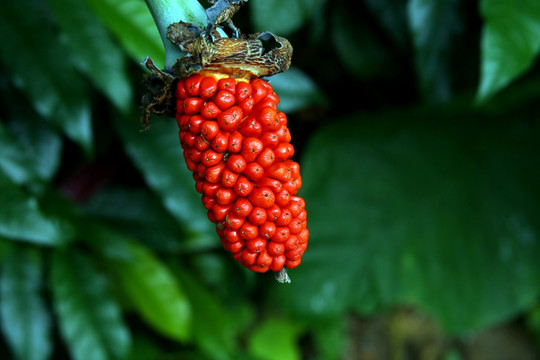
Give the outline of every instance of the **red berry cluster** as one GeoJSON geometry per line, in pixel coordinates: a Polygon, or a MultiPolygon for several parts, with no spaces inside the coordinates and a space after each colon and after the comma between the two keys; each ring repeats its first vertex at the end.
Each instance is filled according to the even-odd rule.
{"type": "Polygon", "coordinates": [[[307,228],[305,204],[304,200],[296,195],[302,183],[298,164],[290,159],[294,153],[285,113],[276,110],[279,99],[269,83],[257,77],[247,81],[196,74],[179,81],[176,90],[177,112],[176,119],[180,129],[179,134],[185,161],[195,180],[196,190],[202,194],[202,201],[208,212],[209,219],[216,224],[216,230],[224,247],[244,266],[256,272],[279,271],[284,267],[293,268],[299,265],[308,242],[309,232],[307,228]]]}

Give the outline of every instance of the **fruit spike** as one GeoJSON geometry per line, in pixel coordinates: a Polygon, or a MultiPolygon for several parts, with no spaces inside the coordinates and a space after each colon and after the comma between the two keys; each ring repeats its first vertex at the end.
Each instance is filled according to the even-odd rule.
{"type": "MultiPolygon", "coordinates": [[[[182,55],[173,65],[169,64],[164,71],[157,68],[149,57],[142,63],[151,73],[146,79],[149,93],[143,97],[143,114],[141,123],[148,128],[151,114],[175,116],[179,127],[179,135],[186,165],[193,174],[196,189],[202,196],[202,203],[208,211],[208,218],[216,224],[216,230],[225,249],[231,252],[234,258],[244,266],[256,272],[276,271],[276,280],[283,283],[290,282],[286,269],[296,268],[300,264],[308,243],[309,232],[307,228],[305,202],[297,193],[302,183],[298,164],[291,159],[294,153],[286,115],[277,108],[279,98],[270,84],[261,78],[288,70],[291,62],[292,46],[287,40],[268,32],[244,35],[233,24],[231,18],[246,0],[208,0],[213,5],[206,10],[207,23],[203,26],[182,21],[169,24],[169,16],[154,16],[165,44],[173,46],[172,56],[180,51],[182,55]]],[[[154,15],[163,13],[155,10],[154,15]]],[[[146,1],[151,7],[153,1],[146,1]]]]}
{"type": "Polygon", "coordinates": [[[192,171],[196,189],[202,196],[202,203],[208,211],[208,218],[216,224],[216,230],[225,249],[233,254],[234,258],[245,267],[257,272],[275,271],[278,281],[290,282],[285,268],[292,269],[299,265],[308,243],[309,232],[307,228],[305,202],[297,193],[302,183],[298,164],[290,159],[294,152],[285,114],[277,109],[279,99],[269,83],[259,78],[245,79],[234,79],[222,74],[205,71],[179,80],[176,86],[176,118],[179,128],[179,136],[186,165],[192,171]]]}

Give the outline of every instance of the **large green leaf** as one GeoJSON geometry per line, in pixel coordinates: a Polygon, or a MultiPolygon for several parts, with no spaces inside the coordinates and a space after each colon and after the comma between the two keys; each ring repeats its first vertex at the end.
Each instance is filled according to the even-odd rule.
{"type": "Polygon", "coordinates": [[[125,57],[120,49],[110,38],[105,28],[91,12],[84,2],[59,0],[50,0],[49,3],[54,11],[58,22],[61,26],[69,47],[72,51],[76,64],[108,97],[119,109],[127,111],[132,102],[132,96],[131,85],[127,75],[125,57]]]}
{"type": "Polygon", "coordinates": [[[506,86],[513,80],[528,70],[536,58],[540,49],[540,4],[535,0],[525,0],[517,2],[510,0],[482,0],[481,5],[481,11],[484,21],[481,49],[482,54],[481,63],[481,77],[477,95],[479,100],[485,100],[506,86]]]}
{"type": "Polygon", "coordinates": [[[312,139],[301,164],[304,183],[301,193],[306,199],[311,237],[302,265],[290,273],[294,286],[277,289],[282,296],[277,300],[295,313],[318,317],[338,315],[351,308],[366,312],[380,306],[405,302],[413,304],[432,315],[450,332],[465,331],[502,321],[535,300],[540,292],[540,264],[537,258],[539,251],[540,178],[538,128],[515,123],[480,122],[470,119],[447,121],[436,114],[404,113],[362,121],[357,117],[337,122],[321,129],[312,139]],[[413,116],[425,120],[412,121],[413,116]],[[431,119],[438,116],[436,124],[431,119]]]}
{"type": "Polygon", "coordinates": [[[22,146],[14,139],[1,122],[0,125],[0,151],[2,155],[0,158],[0,169],[5,174],[15,183],[20,184],[26,183],[37,178],[37,174],[29,167],[27,165],[32,159],[22,146]]]}
{"type": "Polygon", "coordinates": [[[14,355],[17,360],[43,360],[48,359],[52,351],[52,345],[50,336],[51,330],[51,318],[40,293],[42,285],[41,257],[38,252],[17,247],[3,260],[2,275],[0,279],[0,296],[2,300],[0,303],[2,331],[14,355]]]}
{"type": "Polygon", "coordinates": [[[459,13],[459,0],[410,0],[408,4],[408,18],[415,51],[415,61],[421,90],[425,99],[433,103],[440,103],[449,100],[451,96],[451,77],[449,59],[452,48],[452,39],[460,30],[462,25],[459,13]]]}
{"type": "Polygon", "coordinates": [[[296,360],[301,359],[300,351],[298,342],[298,338],[301,329],[299,325],[283,319],[267,319],[258,325],[251,335],[248,346],[249,351],[255,358],[263,360],[296,360]]]}
{"type": "Polygon", "coordinates": [[[56,214],[45,211],[40,203],[38,198],[26,192],[12,182],[0,171],[0,215],[0,235],[11,239],[31,242],[46,245],[55,245],[64,244],[73,238],[74,234],[74,229],[70,223],[56,214]]]}
{"type": "MultiPolygon", "coordinates": [[[[10,131],[10,140],[6,140],[6,143],[17,142],[11,150],[5,150],[9,153],[11,151],[18,151],[18,155],[12,154],[17,158],[18,166],[24,166],[30,172],[40,179],[48,181],[56,174],[60,164],[62,145],[62,139],[59,133],[53,127],[50,123],[45,122],[36,114],[28,109],[24,109],[26,102],[13,102],[17,108],[14,114],[10,118],[6,128],[10,131]]],[[[27,180],[36,180],[33,176],[27,180]]],[[[13,178],[13,181],[20,183],[13,178]]]]}
{"type": "Polygon", "coordinates": [[[177,275],[181,281],[192,306],[194,322],[192,326],[193,338],[199,347],[215,359],[233,359],[232,355],[234,351],[238,333],[235,328],[237,320],[233,316],[223,305],[218,297],[202,286],[197,279],[188,274],[185,270],[176,268],[177,275]]]}
{"type": "Polygon", "coordinates": [[[117,118],[117,124],[125,146],[128,153],[145,178],[148,184],[161,198],[164,205],[193,235],[198,237],[199,244],[211,244],[217,242],[217,236],[211,224],[208,220],[205,209],[202,205],[200,196],[195,190],[195,183],[190,172],[185,165],[178,137],[178,128],[176,122],[168,117],[155,120],[150,129],[142,133],[135,116],[128,118],[117,118]]]}
{"type": "Polygon", "coordinates": [[[271,31],[281,36],[285,36],[293,32],[302,26],[306,22],[312,18],[314,14],[320,11],[326,0],[252,0],[248,3],[251,11],[251,20],[256,31],[271,31]]]}
{"type": "Polygon", "coordinates": [[[98,272],[88,259],[80,253],[72,249],[69,253],[62,251],[55,252],[53,259],[51,273],[51,287],[53,291],[55,308],[62,335],[74,360],[85,360],[90,359],[99,360],[124,358],[129,351],[131,340],[130,334],[121,316],[120,307],[111,295],[107,279],[102,273],[98,272]]]}
{"type": "Polygon", "coordinates": [[[179,249],[183,249],[190,245],[197,246],[197,242],[192,242],[190,237],[181,229],[175,218],[168,213],[157,196],[146,189],[108,188],[96,193],[85,205],[86,213],[104,221],[125,234],[138,239],[147,246],[159,252],[165,252],[169,254],[178,253],[179,249]]]}
{"type": "Polygon", "coordinates": [[[22,89],[30,98],[37,112],[49,120],[64,131],[68,136],[82,146],[87,153],[91,153],[92,143],[92,133],[90,123],[90,109],[84,83],[70,61],[66,47],[59,42],[52,26],[43,15],[43,10],[39,2],[25,0],[5,2],[0,13],[0,35],[3,40],[2,50],[0,54],[0,61],[9,72],[15,84],[22,89]]]}
{"type": "Polygon", "coordinates": [[[119,284],[123,292],[136,310],[146,322],[159,332],[175,340],[186,341],[190,340],[192,334],[191,330],[192,316],[191,305],[182,287],[166,265],[145,248],[133,242],[126,242],[125,246],[129,253],[129,260],[125,261],[117,259],[111,259],[112,268],[118,278],[119,284]]]}
{"type": "Polygon", "coordinates": [[[101,19],[106,26],[116,37],[131,57],[137,62],[141,62],[148,56],[152,58],[158,67],[163,68],[165,57],[165,53],[159,33],[149,10],[144,1],[138,0],[126,0],[122,1],[112,0],[87,0],[86,2],[91,8],[101,19]]]}

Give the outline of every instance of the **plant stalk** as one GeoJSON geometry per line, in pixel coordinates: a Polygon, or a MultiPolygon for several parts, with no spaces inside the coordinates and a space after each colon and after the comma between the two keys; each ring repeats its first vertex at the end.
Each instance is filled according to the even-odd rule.
{"type": "Polygon", "coordinates": [[[207,17],[204,7],[196,0],[145,0],[160,34],[164,47],[166,55],[165,60],[165,71],[171,71],[173,66],[177,60],[185,55],[179,48],[171,43],[167,38],[167,29],[170,24],[182,21],[194,24],[202,27],[206,26],[207,17]]]}

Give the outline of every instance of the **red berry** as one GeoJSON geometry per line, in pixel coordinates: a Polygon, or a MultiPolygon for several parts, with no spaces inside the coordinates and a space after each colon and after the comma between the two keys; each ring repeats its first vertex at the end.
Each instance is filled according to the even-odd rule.
{"type": "Polygon", "coordinates": [[[225,168],[223,172],[221,179],[221,185],[228,188],[233,186],[235,185],[239,175],[235,172],[231,171],[229,168],[225,168]]]}
{"type": "Polygon", "coordinates": [[[221,162],[223,158],[223,154],[222,153],[218,153],[210,149],[209,149],[202,153],[202,162],[205,166],[210,167],[216,165],[221,162]]]}
{"type": "Polygon", "coordinates": [[[222,112],[218,115],[217,120],[219,125],[222,130],[233,131],[237,128],[241,121],[243,117],[243,113],[240,107],[234,106],[222,112]]]}
{"type": "Polygon", "coordinates": [[[245,158],[246,162],[253,162],[262,151],[263,149],[263,144],[259,139],[255,138],[246,138],[243,142],[243,146],[242,148],[241,155],[245,158]]]}
{"type": "Polygon", "coordinates": [[[219,126],[217,122],[212,120],[208,120],[204,122],[203,123],[201,127],[201,134],[204,138],[205,140],[209,141],[213,139],[218,133],[220,131],[219,126]]]}
{"type": "Polygon", "coordinates": [[[186,92],[191,96],[197,96],[199,95],[200,85],[203,78],[201,75],[196,74],[196,75],[191,76],[185,80],[185,84],[186,92]]]}
{"type": "Polygon", "coordinates": [[[243,135],[247,137],[259,137],[262,132],[262,128],[260,123],[254,118],[249,117],[251,118],[247,118],[244,122],[242,122],[238,128],[238,131],[243,135]]]}
{"type": "Polygon", "coordinates": [[[220,163],[206,169],[205,174],[205,180],[211,183],[215,183],[219,182],[222,174],[226,166],[224,162],[220,163]]]}
{"type": "Polygon", "coordinates": [[[265,223],[260,226],[259,232],[260,236],[264,238],[265,239],[269,239],[273,237],[275,233],[277,228],[274,222],[270,221],[266,221],[265,223]]]}
{"type": "Polygon", "coordinates": [[[208,77],[204,77],[201,81],[200,86],[200,96],[203,98],[210,98],[216,94],[218,87],[217,82],[213,77],[209,76],[208,77]]]}
{"type": "Polygon", "coordinates": [[[235,93],[236,85],[236,80],[232,78],[223,78],[218,81],[218,89],[221,90],[227,90],[231,92],[233,94],[235,93]]]}
{"type": "Polygon", "coordinates": [[[186,99],[185,99],[182,106],[183,108],[183,112],[188,115],[198,114],[201,108],[204,101],[202,98],[198,97],[191,97],[186,99]]]}
{"type": "Polygon", "coordinates": [[[250,162],[252,163],[247,164],[246,168],[244,172],[245,176],[252,180],[252,181],[256,181],[261,180],[264,175],[264,169],[261,165],[256,162],[250,162]]]}
{"type": "Polygon", "coordinates": [[[227,161],[227,168],[236,173],[241,173],[246,169],[247,163],[244,157],[240,155],[235,154],[231,155],[230,155],[227,161]]]}
{"type": "Polygon", "coordinates": [[[201,116],[205,119],[215,119],[221,113],[221,109],[219,108],[217,104],[211,101],[210,101],[203,103],[203,104],[200,111],[201,112],[201,116]]]}
{"type": "Polygon", "coordinates": [[[230,133],[226,131],[220,131],[213,139],[211,143],[211,147],[217,152],[223,152],[227,150],[229,139],[230,133]]]}
{"type": "Polygon", "coordinates": [[[229,139],[229,143],[227,148],[227,152],[228,151],[232,153],[236,153],[241,151],[243,140],[244,138],[242,134],[237,131],[235,131],[230,135],[229,139]]]}
{"type": "Polygon", "coordinates": [[[275,200],[275,196],[273,192],[268,188],[256,188],[250,193],[249,198],[253,205],[266,209],[274,205],[275,200]]]}
{"type": "Polygon", "coordinates": [[[261,207],[252,207],[252,210],[249,215],[249,219],[253,224],[257,225],[261,225],[265,223],[267,219],[267,213],[265,209],[261,207]]]}
{"type": "Polygon", "coordinates": [[[275,157],[274,152],[269,148],[264,148],[258,156],[257,155],[256,161],[264,168],[268,167],[274,163],[275,157]]]}
{"type": "Polygon", "coordinates": [[[242,196],[247,196],[251,193],[254,188],[254,184],[244,176],[239,176],[239,177],[233,189],[237,195],[242,196]]]}
{"type": "Polygon", "coordinates": [[[241,102],[250,96],[252,90],[250,84],[247,82],[239,82],[236,86],[235,96],[237,100],[237,101],[241,102]]]}
{"type": "Polygon", "coordinates": [[[214,100],[216,104],[221,110],[225,110],[229,108],[235,104],[236,100],[234,96],[230,91],[224,90],[220,90],[216,95],[214,100]]]}
{"type": "Polygon", "coordinates": [[[246,240],[250,240],[256,238],[258,235],[258,227],[255,225],[251,223],[247,222],[245,222],[242,226],[240,230],[240,237],[246,240]]]}
{"type": "Polygon", "coordinates": [[[225,205],[230,204],[234,202],[238,195],[231,189],[229,188],[222,187],[218,188],[215,195],[216,195],[216,199],[218,204],[225,205]]]}
{"type": "Polygon", "coordinates": [[[237,199],[233,208],[233,212],[234,212],[240,217],[244,218],[251,214],[253,211],[253,206],[249,200],[243,197],[241,197],[237,199]]]}

